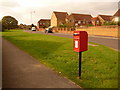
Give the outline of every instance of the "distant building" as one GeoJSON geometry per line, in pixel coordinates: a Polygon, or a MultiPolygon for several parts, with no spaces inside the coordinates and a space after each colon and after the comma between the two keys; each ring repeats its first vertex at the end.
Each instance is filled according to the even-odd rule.
{"type": "Polygon", "coordinates": [[[101,26],[101,23],[99,18],[97,17],[93,17],[91,20],[92,24],[95,26],[101,26]]]}
{"type": "Polygon", "coordinates": [[[112,16],[110,15],[98,15],[97,17],[93,17],[91,20],[93,25],[96,26],[100,26],[104,24],[106,22],[112,22],[112,16]]]}
{"type": "Polygon", "coordinates": [[[31,25],[22,24],[18,25],[19,30],[20,29],[29,30],[31,29],[31,25]]]}
{"type": "Polygon", "coordinates": [[[113,15],[112,20],[114,22],[119,22],[120,20],[120,9],[118,9],[118,11],[113,15]]]}
{"type": "Polygon", "coordinates": [[[66,23],[66,20],[65,22],[67,15],[68,17],[68,13],[66,12],[58,12],[54,11],[52,14],[51,21],[51,26],[57,27],[66,23]]]}
{"type": "Polygon", "coordinates": [[[66,23],[70,26],[84,26],[92,24],[91,20],[92,16],[88,14],[77,14],[73,13],[66,18],[66,23]]]}
{"type": "Polygon", "coordinates": [[[50,19],[40,19],[37,23],[37,28],[46,28],[50,26],[50,19]]]}
{"type": "Polygon", "coordinates": [[[106,22],[111,22],[112,20],[112,16],[110,15],[98,15],[97,17],[99,18],[101,25],[105,23],[106,22]]]}

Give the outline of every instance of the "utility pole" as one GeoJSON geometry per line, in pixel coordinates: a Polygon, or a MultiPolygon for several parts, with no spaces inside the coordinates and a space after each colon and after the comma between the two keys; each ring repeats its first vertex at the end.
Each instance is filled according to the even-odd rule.
{"type": "Polygon", "coordinates": [[[31,11],[30,13],[31,17],[31,22],[33,25],[32,16],[33,18],[32,14],[36,12],[35,11],[31,11]]]}

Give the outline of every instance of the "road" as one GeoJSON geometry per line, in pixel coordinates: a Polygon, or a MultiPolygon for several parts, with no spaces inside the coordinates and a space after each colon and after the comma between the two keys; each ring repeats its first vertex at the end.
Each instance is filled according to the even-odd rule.
{"type": "Polygon", "coordinates": [[[118,51],[120,51],[120,48],[118,46],[120,43],[120,42],[118,38],[108,37],[94,36],[90,36],[89,39],[90,42],[98,43],[99,44],[107,46],[114,49],[118,51]]]}
{"type": "Polygon", "coordinates": [[[3,43],[2,52],[2,88],[80,88],[79,86],[75,84],[71,81],[66,78],[59,75],[54,71],[47,67],[42,64],[34,58],[18,48],[16,46],[4,39],[3,38],[2,45],[3,43]]]}
{"type": "MultiPolygon", "coordinates": [[[[97,43],[103,45],[107,46],[115,50],[120,51],[120,48],[118,46],[120,43],[118,40],[120,39],[113,37],[96,36],[89,36],[88,40],[89,38],[89,42],[97,43]]],[[[34,32],[36,31],[27,31],[27,30],[24,32],[38,33],[42,34],[46,34],[56,36],[64,37],[69,38],[73,38],[73,35],[71,34],[55,33],[46,33],[38,31],[34,32]]]]}

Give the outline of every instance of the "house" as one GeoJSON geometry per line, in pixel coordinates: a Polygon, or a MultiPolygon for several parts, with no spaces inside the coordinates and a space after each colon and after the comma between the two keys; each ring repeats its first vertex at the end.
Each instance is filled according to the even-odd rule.
{"type": "Polygon", "coordinates": [[[73,13],[69,15],[66,19],[66,23],[70,26],[84,26],[92,24],[91,21],[92,16],[88,14],[79,14],[73,13]]]}
{"type": "Polygon", "coordinates": [[[100,21],[101,25],[105,23],[106,22],[111,22],[112,20],[112,16],[110,15],[99,15],[97,16],[100,21]]]}
{"type": "Polygon", "coordinates": [[[100,26],[104,24],[106,22],[112,22],[112,16],[110,15],[98,15],[97,17],[93,17],[91,20],[93,25],[96,26],[100,26]]]}
{"type": "Polygon", "coordinates": [[[101,26],[101,23],[99,18],[98,17],[94,17],[91,19],[92,25],[97,26],[101,26]]]}
{"type": "Polygon", "coordinates": [[[45,28],[50,26],[50,19],[40,19],[37,23],[37,28],[45,28]]]}
{"type": "Polygon", "coordinates": [[[65,24],[66,16],[67,18],[68,14],[67,12],[58,12],[54,11],[52,14],[51,21],[51,26],[57,27],[61,25],[65,24]]]}
{"type": "Polygon", "coordinates": [[[17,28],[21,29],[30,30],[31,29],[31,25],[21,24],[17,26],[19,27],[17,28]]]}
{"type": "Polygon", "coordinates": [[[112,20],[114,22],[119,22],[120,20],[120,9],[118,9],[118,11],[113,15],[112,20]]]}

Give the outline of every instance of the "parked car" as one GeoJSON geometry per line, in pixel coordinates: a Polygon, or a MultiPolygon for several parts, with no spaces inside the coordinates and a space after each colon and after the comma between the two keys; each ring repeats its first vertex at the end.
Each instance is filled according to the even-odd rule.
{"type": "Polygon", "coordinates": [[[32,27],[31,29],[32,31],[36,31],[36,27],[32,27]]]}
{"type": "Polygon", "coordinates": [[[45,29],[45,33],[53,33],[52,29],[53,31],[53,26],[49,26],[49,27],[45,29]]]}

